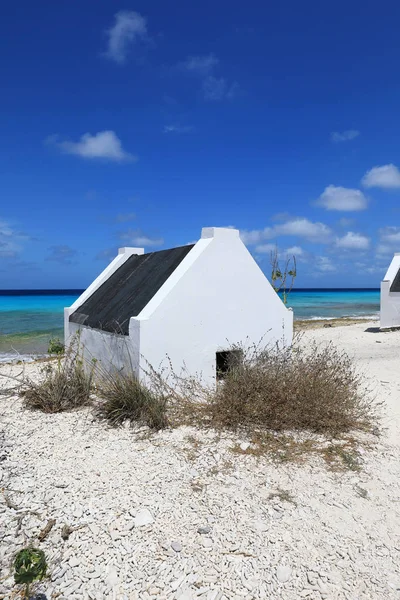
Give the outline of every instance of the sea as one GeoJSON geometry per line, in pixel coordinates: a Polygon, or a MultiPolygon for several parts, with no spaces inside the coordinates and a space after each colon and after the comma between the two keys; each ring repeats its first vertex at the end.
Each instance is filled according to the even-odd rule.
{"type": "MultiPolygon", "coordinates": [[[[0,290],[0,362],[19,359],[24,360],[46,354],[50,338],[63,338],[63,307],[70,306],[84,290],[0,290]]],[[[295,320],[342,318],[346,317],[379,319],[379,311],[380,293],[379,289],[310,289],[293,289],[288,297],[288,306],[293,309],[295,320]]]]}

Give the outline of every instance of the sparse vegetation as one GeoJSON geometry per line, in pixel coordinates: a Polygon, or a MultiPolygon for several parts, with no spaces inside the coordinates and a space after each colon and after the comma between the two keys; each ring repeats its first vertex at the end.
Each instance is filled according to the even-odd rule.
{"type": "MultiPolygon", "coordinates": [[[[234,346],[226,353],[240,358],[224,366],[223,378],[216,385],[205,385],[200,377],[189,375],[184,370],[177,376],[171,366],[164,372],[156,372],[149,364],[145,383],[139,380],[132,372],[106,371],[93,360],[84,365],[79,352],[69,350],[64,358],[52,363],[47,363],[43,369],[44,376],[39,382],[23,380],[24,405],[48,412],[56,412],[77,408],[90,402],[93,371],[96,373],[97,414],[114,427],[127,422],[146,425],[152,430],[188,425],[241,432],[251,443],[245,450],[238,444],[231,449],[233,453],[261,456],[267,455],[280,462],[303,460],[306,455],[318,452],[330,466],[358,470],[359,463],[356,445],[330,444],[323,448],[313,439],[313,434],[322,434],[330,439],[350,433],[355,430],[376,431],[379,424],[377,406],[365,387],[349,356],[332,345],[320,345],[311,341],[307,347],[297,337],[292,346],[287,349],[278,344],[265,348],[258,346],[234,346]]],[[[192,444],[191,454],[196,454],[196,444],[192,444]]]]}
{"type": "Polygon", "coordinates": [[[120,372],[105,373],[98,385],[98,392],[102,399],[98,409],[98,414],[107,420],[111,425],[116,426],[121,424],[126,421],[136,422],[148,425],[152,429],[160,429],[164,428],[168,425],[167,412],[167,403],[166,396],[161,393],[152,390],[142,383],[132,374],[124,374],[120,372]]]}
{"type": "Polygon", "coordinates": [[[363,386],[361,379],[348,356],[331,345],[322,346],[312,342],[307,348],[296,342],[293,347],[287,349],[276,346],[261,350],[255,347],[248,351],[243,350],[243,362],[232,367],[226,374],[223,385],[219,386],[209,402],[210,421],[213,426],[234,429],[242,428],[280,431],[285,430],[307,430],[335,435],[354,429],[367,429],[376,423],[374,405],[363,386]]]}
{"type": "Polygon", "coordinates": [[[14,580],[16,584],[21,584],[25,586],[24,595],[25,599],[29,600],[30,594],[30,587],[33,582],[43,580],[47,572],[47,563],[45,555],[42,550],[30,546],[19,551],[15,557],[13,564],[14,570],[14,580]]]}
{"type": "Polygon", "coordinates": [[[284,304],[287,304],[288,295],[293,288],[294,282],[297,275],[297,268],[295,256],[289,257],[286,258],[284,267],[281,269],[279,262],[278,250],[277,247],[271,252],[270,260],[271,264],[271,283],[274,289],[277,293],[281,292],[284,304]]]}
{"type": "Polygon", "coordinates": [[[278,499],[279,501],[284,502],[290,503],[296,506],[297,506],[297,504],[292,495],[288,490],[283,490],[285,489],[278,488],[275,492],[271,492],[269,495],[269,499],[274,500],[274,499],[278,499]]]}
{"type": "Polygon", "coordinates": [[[25,406],[29,408],[41,410],[47,413],[55,413],[78,408],[89,404],[92,384],[92,370],[86,370],[78,351],[78,347],[74,345],[68,351],[64,359],[59,358],[56,363],[48,363],[42,368],[41,377],[38,382],[28,378],[23,380],[22,393],[25,406]]]}
{"type": "Polygon", "coordinates": [[[359,471],[361,467],[360,455],[354,443],[346,443],[341,445],[337,444],[330,444],[323,452],[325,460],[333,470],[342,470],[343,468],[354,471],[359,471]]]}
{"type": "Polygon", "coordinates": [[[368,492],[366,489],[356,485],[355,488],[355,490],[358,496],[364,499],[368,499],[368,492]]]}
{"type": "Polygon", "coordinates": [[[48,354],[58,354],[56,355],[64,354],[65,350],[65,346],[63,342],[58,338],[51,338],[49,341],[48,350],[48,354]]]}

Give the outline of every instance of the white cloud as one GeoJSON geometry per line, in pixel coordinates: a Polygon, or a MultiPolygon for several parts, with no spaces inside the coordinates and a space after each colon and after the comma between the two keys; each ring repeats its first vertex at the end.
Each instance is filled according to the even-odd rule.
{"type": "Polygon", "coordinates": [[[333,264],[330,258],[325,256],[319,256],[315,258],[315,266],[318,271],[323,273],[328,272],[333,272],[337,271],[337,267],[333,264]]]}
{"type": "Polygon", "coordinates": [[[135,156],[127,152],[122,148],[122,144],[120,140],[117,136],[114,131],[106,130],[97,133],[93,135],[89,133],[83,134],[78,142],[64,141],[59,141],[58,135],[47,138],[46,142],[57,146],[63,153],[79,156],[86,159],[103,159],[115,162],[131,162],[137,160],[135,156]]]}
{"type": "Polygon", "coordinates": [[[7,222],[3,221],[0,221],[0,236],[3,240],[3,238],[8,238],[12,236],[13,236],[13,231],[7,222]]]}
{"type": "Polygon", "coordinates": [[[275,225],[274,228],[276,235],[283,235],[301,237],[314,242],[327,243],[330,241],[331,231],[329,227],[320,222],[312,222],[305,218],[297,218],[278,225],[275,225]]]}
{"type": "Polygon", "coordinates": [[[276,244],[270,243],[266,243],[268,244],[265,244],[257,245],[254,251],[260,254],[270,254],[270,253],[275,251],[276,249],[276,244]]]}
{"type": "Polygon", "coordinates": [[[367,208],[367,199],[364,194],[360,190],[331,185],[328,185],[325,189],[316,202],[317,205],[322,206],[327,210],[348,211],[359,211],[367,208]]]}
{"type": "Polygon", "coordinates": [[[356,233],[349,231],[343,237],[337,238],[335,244],[337,248],[345,249],[350,250],[367,250],[370,245],[370,239],[362,234],[356,233]]]}
{"type": "Polygon", "coordinates": [[[180,67],[187,71],[195,74],[206,75],[210,73],[219,63],[219,60],[213,53],[208,55],[189,56],[184,62],[180,64],[180,67]]]}
{"type": "Polygon", "coordinates": [[[227,84],[225,78],[217,78],[213,76],[208,76],[203,82],[203,95],[206,100],[217,101],[223,99],[226,93],[227,84]]]}
{"type": "Polygon", "coordinates": [[[115,220],[116,223],[123,223],[134,220],[136,218],[136,214],[132,212],[128,213],[120,213],[116,215],[115,220]]]}
{"type": "Polygon", "coordinates": [[[394,251],[395,251],[392,246],[385,244],[380,243],[382,244],[378,244],[376,250],[376,254],[378,258],[385,258],[385,259],[393,255],[394,251]]]}
{"type": "Polygon", "coordinates": [[[148,40],[147,32],[146,19],[138,13],[133,11],[119,11],[115,16],[115,24],[106,32],[108,37],[108,43],[107,50],[103,55],[117,63],[122,64],[126,61],[130,46],[138,42],[148,40]]]}
{"type": "Polygon", "coordinates": [[[270,235],[272,228],[268,227],[262,230],[240,230],[240,236],[244,244],[249,245],[254,245],[272,237],[274,237],[270,235]]]}
{"type": "Polygon", "coordinates": [[[233,99],[237,94],[239,90],[239,85],[235,82],[229,86],[228,82],[223,78],[218,78],[211,75],[204,79],[202,88],[203,92],[204,99],[210,101],[219,101],[225,98],[229,99],[233,99]]]}
{"type": "Polygon", "coordinates": [[[348,228],[350,226],[354,223],[354,219],[350,218],[343,217],[339,219],[339,225],[344,228],[348,228]]]}
{"type": "Polygon", "coordinates": [[[380,242],[377,247],[377,255],[381,257],[387,257],[391,256],[395,252],[400,252],[400,227],[386,227],[379,230],[379,236],[380,242]]]}
{"type": "Polygon", "coordinates": [[[194,129],[192,126],[172,125],[165,125],[163,131],[165,133],[174,133],[178,134],[187,133],[194,131],[194,129]]]}
{"type": "Polygon", "coordinates": [[[399,245],[400,247],[400,227],[394,227],[393,226],[389,227],[383,228],[379,230],[380,238],[383,242],[388,243],[394,245],[399,245]]]}
{"type": "Polygon", "coordinates": [[[157,246],[161,246],[164,242],[163,238],[151,238],[144,235],[138,236],[133,238],[132,241],[136,246],[142,247],[157,246]]]}
{"type": "Polygon", "coordinates": [[[215,70],[219,63],[219,59],[213,54],[206,55],[190,56],[177,67],[184,70],[188,73],[198,76],[202,79],[202,93],[205,100],[210,101],[220,101],[224,99],[230,100],[237,96],[239,89],[239,85],[235,82],[231,84],[223,77],[219,77],[215,75],[215,70]]]}
{"type": "Polygon", "coordinates": [[[336,142],[341,142],[350,141],[354,139],[360,135],[360,132],[356,130],[345,130],[347,131],[339,132],[332,132],[331,135],[331,141],[336,142]]]}
{"type": "Polygon", "coordinates": [[[118,235],[118,239],[136,247],[150,247],[161,246],[164,242],[163,238],[152,238],[144,234],[139,230],[134,230],[130,229],[125,232],[120,232],[118,235]]]}
{"type": "Polygon", "coordinates": [[[61,264],[71,265],[75,263],[75,258],[77,254],[76,250],[67,245],[57,245],[49,248],[50,253],[46,259],[48,261],[53,261],[57,262],[61,264]]]}
{"type": "Polygon", "coordinates": [[[330,243],[332,236],[331,229],[326,225],[320,222],[312,222],[306,218],[292,218],[284,223],[277,224],[272,227],[267,227],[260,230],[244,230],[240,232],[241,238],[245,244],[252,245],[259,244],[265,240],[273,239],[279,236],[291,236],[299,238],[303,238],[309,241],[317,243],[330,243]]]}
{"type": "Polygon", "coordinates": [[[295,256],[296,259],[300,257],[304,257],[307,253],[299,246],[293,246],[291,247],[290,247],[285,250],[285,254],[291,256],[295,256]]]}
{"type": "Polygon", "coordinates": [[[20,242],[23,240],[29,239],[27,236],[13,229],[9,223],[3,220],[0,220],[0,258],[16,258],[22,249],[20,242]]]}
{"type": "Polygon", "coordinates": [[[389,165],[379,166],[373,168],[365,174],[362,180],[362,184],[366,187],[377,187],[387,189],[391,189],[400,188],[400,170],[393,164],[387,164],[389,165]]]}

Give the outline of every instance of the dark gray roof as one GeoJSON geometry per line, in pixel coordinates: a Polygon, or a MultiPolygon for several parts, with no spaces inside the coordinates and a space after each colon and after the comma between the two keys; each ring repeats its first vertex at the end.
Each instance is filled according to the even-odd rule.
{"type": "Polygon", "coordinates": [[[399,269],[392,283],[390,288],[390,292],[400,292],[400,269],[399,269]]]}
{"type": "Polygon", "coordinates": [[[139,255],[132,255],[70,316],[69,321],[105,331],[129,335],[129,319],[139,314],[170,276],[193,247],[192,245],[139,255]]]}

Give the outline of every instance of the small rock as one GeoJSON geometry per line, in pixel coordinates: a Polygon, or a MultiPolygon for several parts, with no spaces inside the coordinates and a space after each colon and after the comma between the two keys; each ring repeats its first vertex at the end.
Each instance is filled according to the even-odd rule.
{"type": "Polygon", "coordinates": [[[307,574],[307,579],[309,584],[314,586],[315,585],[317,584],[317,578],[318,580],[316,573],[312,571],[308,571],[307,574]]]}
{"type": "Polygon", "coordinates": [[[100,532],[100,529],[98,525],[94,523],[90,523],[89,526],[90,531],[91,531],[94,536],[98,536],[100,532]]]}
{"type": "Polygon", "coordinates": [[[250,443],[248,442],[242,442],[240,445],[240,449],[245,452],[250,446],[250,443]]]}
{"type": "Polygon", "coordinates": [[[134,519],[135,525],[137,527],[142,527],[153,523],[154,519],[152,515],[149,510],[145,508],[138,511],[134,519]]]}
{"type": "Polygon", "coordinates": [[[75,506],[73,513],[73,515],[76,519],[80,519],[83,515],[83,511],[82,507],[78,505],[79,506],[75,506]]]}
{"type": "Polygon", "coordinates": [[[159,587],[152,585],[154,586],[150,586],[148,590],[148,593],[153,596],[153,595],[157,595],[160,594],[160,588],[157,588],[159,587]]]}
{"type": "Polygon", "coordinates": [[[191,593],[188,589],[184,589],[182,590],[178,590],[177,595],[178,596],[176,596],[178,600],[193,600],[193,597],[191,593]]]}
{"type": "Polygon", "coordinates": [[[257,521],[254,525],[255,530],[260,533],[264,532],[268,530],[268,526],[265,522],[261,521],[257,521]]]}
{"type": "Polygon", "coordinates": [[[69,564],[71,567],[75,567],[79,565],[80,563],[79,559],[75,556],[72,556],[70,560],[69,559],[69,564]]]}
{"type": "Polygon", "coordinates": [[[109,570],[106,580],[107,585],[112,589],[113,589],[118,585],[119,581],[118,575],[116,570],[114,567],[110,567],[109,570]]]}
{"type": "Polygon", "coordinates": [[[92,547],[92,551],[94,555],[98,557],[104,554],[105,550],[104,546],[96,545],[92,547]]]}
{"type": "Polygon", "coordinates": [[[96,570],[95,570],[91,572],[86,572],[86,576],[90,579],[95,579],[99,578],[101,574],[100,571],[96,570]]]}
{"type": "Polygon", "coordinates": [[[200,526],[197,530],[198,533],[204,535],[202,534],[206,534],[210,533],[211,529],[211,527],[209,526],[200,526]]]}
{"type": "Polygon", "coordinates": [[[179,542],[175,541],[174,541],[172,542],[171,543],[171,548],[176,552],[181,552],[182,550],[182,546],[179,542]]]}
{"type": "Polygon", "coordinates": [[[161,546],[164,550],[168,551],[170,547],[170,543],[168,541],[165,541],[161,542],[161,546]]]}
{"type": "Polygon", "coordinates": [[[292,570],[289,566],[285,565],[281,565],[277,567],[277,571],[276,575],[279,582],[283,583],[287,582],[290,578],[292,574],[292,570]]]}
{"type": "Polygon", "coordinates": [[[203,545],[205,548],[209,548],[212,547],[212,539],[210,538],[204,538],[202,541],[203,545]]]}

